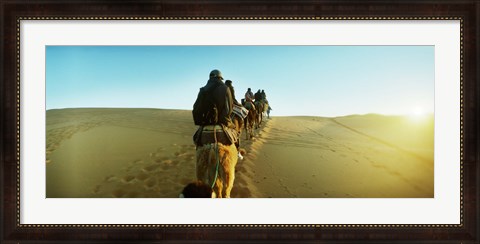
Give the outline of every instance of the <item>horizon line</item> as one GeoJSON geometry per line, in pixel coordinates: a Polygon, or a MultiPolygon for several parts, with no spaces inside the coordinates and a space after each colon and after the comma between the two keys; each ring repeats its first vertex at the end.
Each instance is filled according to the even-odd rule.
{"type": "MultiPolygon", "coordinates": [[[[387,114],[375,112],[368,112],[366,113],[357,113],[338,115],[334,116],[320,115],[295,114],[289,115],[272,115],[269,117],[320,117],[331,118],[335,117],[358,116],[376,115],[387,116],[412,116],[412,114],[387,114]]],[[[64,108],[54,108],[46,109],[45,111],[57,110],[70,109],[146,109],[167,110],[190,111],[194,109],[171,108],[146,107],[66,107],[64,108]]],[[[426,112],[425,111],[424,116],[433,116],[436,114],[433,112],[426,112]]]]}

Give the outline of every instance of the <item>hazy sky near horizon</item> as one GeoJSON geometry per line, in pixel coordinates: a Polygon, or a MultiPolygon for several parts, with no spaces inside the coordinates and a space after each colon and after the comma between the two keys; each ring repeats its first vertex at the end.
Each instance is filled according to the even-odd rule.
{"type": "Polygon", "coordinates": [[[260,89],[264,90],[273,109],[271,115],[276,116],[307,115],[332,117],[345,115],[374,113],[392,115],[419,113],[434,113],[434,46],[46,46],[46,109],[88,107],[158,108],[191,110],[200,88],[206,84],[211,69],[219,69],[223,74],[224,78],[232,80],[238,102],[250,86],[254,92],[260,89]]]}

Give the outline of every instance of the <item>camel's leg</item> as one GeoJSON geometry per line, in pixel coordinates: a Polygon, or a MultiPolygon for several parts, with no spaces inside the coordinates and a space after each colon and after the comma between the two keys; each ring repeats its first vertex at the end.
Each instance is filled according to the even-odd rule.
{"type": "Polygon", "coordinates": [[[224,194],[223,192],[224,184],[222,184],[222,180],[221,179],[217,179],[217,181],[215,185],[214,189],[213,189],[216,194],[217,199],[218,198],[222,198],[224,197],[223,194],[224,194]]]}
{"type": "Polygon", "coordinates": [[[225,196],[226,198],[230,198],[230,194],[233,187],[235,177],[235,173],[234,169],[224,175],[226,175],[226,180],[225,178],[226,183],[225,196]]]}
{"type": "Polygon", "coordinates": [[[230,197],[230,193],[233,187],[235,176],[235,167],[237,163],[238,158],[237,156],[238,152],[236,148],[232,145],[224,151],[222,157],[222,168],[220,173],[222,178],[224,190],[223,195],[224,193],[223,197],[228,198],[230,197]]]}

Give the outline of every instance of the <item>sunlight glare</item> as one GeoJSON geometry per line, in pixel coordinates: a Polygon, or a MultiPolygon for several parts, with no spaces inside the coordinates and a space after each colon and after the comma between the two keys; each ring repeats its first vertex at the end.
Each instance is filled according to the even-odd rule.
{"type": "Polygon", "coordinates": [[[423,109],[420,107],[415,107],[412,112],[413,115],[416,116],[422,116],[424,113],[423,109]]]}
{"type": "Polygon", "coordinates": [[[411,112],[409,117],[413,120],[415,121],[419,121],[426,117],[426,114],[422,107],[418,107],[418,106],[414,108],[413,108],[411,112]]]}

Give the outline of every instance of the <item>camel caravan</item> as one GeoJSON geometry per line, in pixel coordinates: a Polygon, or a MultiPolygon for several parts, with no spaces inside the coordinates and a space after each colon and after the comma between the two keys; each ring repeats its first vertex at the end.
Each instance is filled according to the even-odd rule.
{"type": "Polygon", "coordinates": [[[192,113],[195,125],[199,126],[193,137],[196,148],[196,175],[197,181],[187,185],[180,196],[185,198],[198,197],[229,198],[235,180],[235,169],[238,159],[242,160],[246,150],[240,149],[240,140],[242,129],[245,128],[246,139],[249,140],[255,136],[255,130],[260,128],[265,117],[269,116],[270,108],[264,91],[259,90],[254,95],[249,87],[241,104],[236,99],[231,79],[224,81],[222,73],[218,70],[211,70],[206,86],[201,87],[194,105],[192,113]]]}

